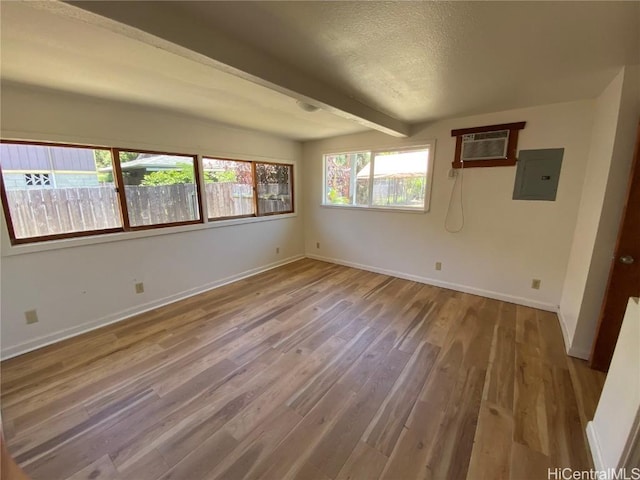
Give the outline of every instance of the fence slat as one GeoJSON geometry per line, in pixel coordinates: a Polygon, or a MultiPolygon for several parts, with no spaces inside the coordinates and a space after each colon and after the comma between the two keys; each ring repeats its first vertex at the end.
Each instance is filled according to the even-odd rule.
{"type": "MultiPolygon", "coordinates": [[[[114,186],[108,185],[94,187],[27,189],[6,191],[12,217],[14,230],[17,238],[24,238],[81,231],[107,229],[121,226],[120,206],[114,186]]],[[[176,184],[160,186],[124,186],[131,226],[189,221],[198,218],[195,184],[176,184]]],[[[253,190],[251,185],[226,182],[204,184],[209,218],[215,218],[254,214],[253,190]]],[[[290,210],[290,203],[279,199],[274,200],[259,198],[261,212],[276,212],[290,210]]],[[[268,185],[260,194],[269,194],[279,189],[279,185],[268,185]]]]}

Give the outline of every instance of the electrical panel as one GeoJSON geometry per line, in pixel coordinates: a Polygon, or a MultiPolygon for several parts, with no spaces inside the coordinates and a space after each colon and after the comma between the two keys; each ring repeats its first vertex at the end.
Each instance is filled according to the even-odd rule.
{"type": "Polygon", "coordinates": [[[553,149],[521,150],[518,157],[516,176],[513,195],[513,200],[532,200],[555,201],[560,175],[564,148],[553,149]]]}

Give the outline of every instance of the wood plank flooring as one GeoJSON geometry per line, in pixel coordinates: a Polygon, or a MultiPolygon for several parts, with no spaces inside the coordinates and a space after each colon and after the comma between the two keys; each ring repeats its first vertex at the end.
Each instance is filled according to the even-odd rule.
{"type": "Polygon", "coordinates": [[[9,450],[33,480],[128,479],[136,480],[253,479],[494,479],[547,478],[547,467],[591,468],[584,432],[584,423],[592,417],[604,376],[565,356],[560,329],[554,314],[363,271],[305,259],[141,315],[134,318],[1,363],[1,407],[9,450]]]}

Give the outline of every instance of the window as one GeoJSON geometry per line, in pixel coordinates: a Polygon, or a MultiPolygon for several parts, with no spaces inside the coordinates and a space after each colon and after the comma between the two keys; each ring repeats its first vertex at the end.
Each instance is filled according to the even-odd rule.
{"type": "Polygon", "coordinates": [[[201,217],[198,198],[196,157],[161,153],[126,151],[117,151],[123,180],[129,226],[133,228],[157,225],[169,225],[197,223],[201,217]]]}
{"type": "Polygon", "coordinates": [[[367,206],[369,203],[369,168],[371,156],[371,152],[352,152],[354,153],[330,154],[325,156],[325,170],[326,188],[325,203],[335,205],[354,205],[367,206]]]}
{"type": "Polygon", "coordinates": [[[290,165],[267,163],[255,163],[255,172],[258,212],[259,216],[293,212],[293,167],[290,165]]]}
{"type": "Polygon", "coordinates": [[[203,165],[205,184],[205,193],[209,219],[214,219],[251,216],[256,215],[256,205],[254,197],[252,162],[227,160],[208,158],[203,158],[203,165]]]}
{"type": "Polygon", "coordinates": [[[31,238],[44,239],[89,232],[98,233],[122,230],[122,223],[118,198],[113,179],[99,176],[98,166],[112,166],[110,150],[73,147],[14,144],[2,143],[0,147],[0,166],[2,170],[3,201],[12,239],[19,240],[31,238]],[[30,170],[39,172],[23,173],[30,170]]]}
{"type": "Polygon", "coordinates": [[[2,140],[0,144],[0,193],[12,245],[73,237],[203,223],[214,220],[293,213],[293,165],[227,159],[203,158],[193,155],[77,145],[62,145],[2,140]]]}
{"type": "Polygon", "coordinates": [[[24,173],[24,178],[26,186],[44,187],[51,186],[51,174],[47,173],[24,173]]]}
{"type": "Polygon", "coordinates": [[[347,206],[424,211],[428,210],[429,186],[431,164],[430,157],[431,148],[426,146],[417,148],[385,151],[364,151],[324,155],[325,173],[324,198],[323,205],[347,206]]]}

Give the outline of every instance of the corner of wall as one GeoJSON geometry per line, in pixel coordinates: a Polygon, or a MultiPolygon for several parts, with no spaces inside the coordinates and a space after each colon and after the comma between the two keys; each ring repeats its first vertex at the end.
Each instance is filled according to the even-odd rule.
{"type": "Polygon", "coordinates": [[[593,421],[589,421],[586,430],[588,442],[590,449],[595,469],[599,471],[604,471],[605,469],[603,460],[602,456],[602,452],[598,436],[596,430],[594,426],[593,421]]]}
{"type": "Polygon", "coordinates": [[[560,308],[557,313],[565,346],[565,350],[568,354],[571,346],[571,342],[572,334],[569,333],[568,326],[567,315],[563,312],[561,308],[560,308]]]}
{"type": "Polygon", "coordinates": [[[617,226],[621,209],[620,200],[611,202],[612,190],[617,189],[624,166],[624,159],[619,155],[621,138],[620,132],[625,126],[625,102],[630,93],[631,71],[623,67],[596,100],[594,123],[590,139],[589,155],[576,226],[563,288],[560,308],[568,337],[569,354],[581,358],[588,358],[608,274],[610,258],[615,240],[604,241],[603,231],[612,229],[610,217],[615,217],[613,223],[617,226]],[[607,210],[607,201],[612,207],[607,210]]]}

